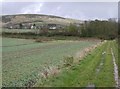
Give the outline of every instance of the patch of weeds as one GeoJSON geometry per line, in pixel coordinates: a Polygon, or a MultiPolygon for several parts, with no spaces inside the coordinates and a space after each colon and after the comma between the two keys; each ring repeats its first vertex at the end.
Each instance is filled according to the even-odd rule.
{"type": "Polygon", "coordinates": [[[35,42],[44,42],[40,39],[36,39],[35,42]]]}
{"type": "Polygon", "coordinates": [[[64,66],[67,67],[72,65],[74,60],[75,59],[71,56],[67,56],[69,57],[65,57],[64,60],[64,66]]]}

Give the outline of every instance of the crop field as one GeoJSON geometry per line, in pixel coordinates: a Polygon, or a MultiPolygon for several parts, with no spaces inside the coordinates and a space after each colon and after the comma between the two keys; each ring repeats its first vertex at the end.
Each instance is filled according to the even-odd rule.
{"type": "MultiPolygon", "coordinates": [[[[68,68],[64,68],[62,72],[54,77],[49,77],[49,79],[42,81],[44,82],[39,81],[35,86],[51,87],[52,86],[59,87],[57,86],[70,87],[101,87],[115,87],[116,85],[116,83],[114,77],[114,69],[112,57],[111,50],[111,48],[114,49],[114,52],[118,51],[116,50],[114,45],[116,45],[116,41],[108,41],[102,45],[98,47],[85,57],[77,64],[74,64],[68,68]]],[[[116,64],[118,61],[116,58],[116,64]]],[[[114,54],[117,55],[117,54],[118,53],[114,54]]],[[[117,58],[116,56],[114,57],[117,58]]]]}
{"type": "Polygon", "coordinates": [[[98,43],[99,41],[86,40],[84,41],[75,41],[59,40],[44,42],[39,43],[34,41],[34,40],[10,38],[2,38],[2,86],[5,87],[15,87],[15,86],[19,87],[26,86],[30,86],[31,82],[34,82],[34,86],[38,82],[39,85],[40,76],[39,76],[41,72],[45,68],[49,66],[53,66],[52,67],[56,66],[60,66],[64,63],[63,58],[69,56],[73,56],[73,58],[76,54],[77,53],[88,47],[92,46],[98,43]]]}

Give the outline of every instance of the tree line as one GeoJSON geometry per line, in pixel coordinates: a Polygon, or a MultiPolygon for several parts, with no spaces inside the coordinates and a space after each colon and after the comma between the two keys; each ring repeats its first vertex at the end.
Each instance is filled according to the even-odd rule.
{"type": "Polygon", "coordinates": [[[102,39],[114,39],[118,37],[118,23],[113,21],[107,21],[103,20],[105,21],[97,20],[93,20],[95,21],[84,21],[86,22],[79,27],[75,26],[76,25],[70,24],[69,28],[68,26],[66,30],[65,28],[66,32],[68,29],[70,33],[71,31],[71,34],[75,35],[76,33],[77,36],[84,37],[94,37],[102,39]]]}

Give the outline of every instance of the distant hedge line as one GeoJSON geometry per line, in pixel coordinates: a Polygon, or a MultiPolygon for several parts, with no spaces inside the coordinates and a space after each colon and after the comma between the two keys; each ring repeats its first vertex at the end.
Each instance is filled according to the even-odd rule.
{"type": "MultiPolygon", "coordinates": [[[[30,36],[28,37],[32,36],[31,37],[35,36],[33,37],[40,36],[45,36],[49,37],[54,36],[70,36],[85,37],[93,37],[103,39],[114,39],[118,37],[118,23],[116,22],[108,21],[104,21],[96,20],[94,21],[85,21],[85,23],[80,25],[81,26],[76,26],[75,24],[71,24],[63,29],[61,31],[56,29],[56,31],[54,30],[52,31],[44,29],[43,30],[39,32],[26,32],[21,33],[13,32],[15,33],[7,32],[2,32],[2,35],[5,36],[9,36],[20,37],[24,36],[25,37],[30,36]]],[[[35,30],[34,28],[33,30],[35,30]]],[[[39,29],[37,30],[39,31],[39,29]]]]}

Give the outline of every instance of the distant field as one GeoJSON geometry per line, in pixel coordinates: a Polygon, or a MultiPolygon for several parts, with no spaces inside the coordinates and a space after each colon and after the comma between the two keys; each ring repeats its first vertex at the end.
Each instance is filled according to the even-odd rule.
{"type": "Polygon", "coordinates": [[[38,30],[32,29],[2,29],[2,32],[15,33],[26,33],[30,32],[34,33],[38,30]]]}
{"type": "Polygon", "coordinates": [[[42,70],[45,66],[58,66],[64,63],[63,62],[64,57],[69,56],[75,56],[77,52],[79,52],[86,48],[96,44],[99,42],[97,41],[87,40],[77,41],[73,41],[61,40],[51,41],[40,43],[36,43],[35,41],[31,40],[20,39],[10,38],[3,38],[2,41],[2,76],[2,86],[7,86],[11,87],[18,86],[24,86],[30,82],[31,81],[37,78],[39,79],[39,77],[38,75],[42,70]]]}

